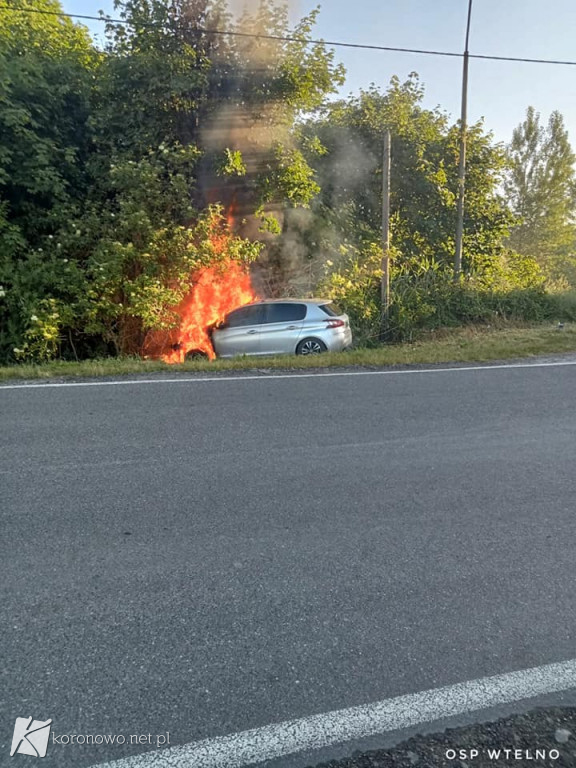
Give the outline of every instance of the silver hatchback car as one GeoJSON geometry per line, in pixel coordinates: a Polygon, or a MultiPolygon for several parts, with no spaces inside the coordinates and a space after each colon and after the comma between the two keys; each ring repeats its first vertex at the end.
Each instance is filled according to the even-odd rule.
{"type": "Polygon", "coordinates": [[[352,345],[352,335],[348,316],[342,313],[329,300],[313,299],[281,299],[256,302],[241,307],[229,313],[224,320],[213,328],[211,336],[216,355],[223,358],[244,355],[316,354],[326,351],[340,351],[352,345]]]}

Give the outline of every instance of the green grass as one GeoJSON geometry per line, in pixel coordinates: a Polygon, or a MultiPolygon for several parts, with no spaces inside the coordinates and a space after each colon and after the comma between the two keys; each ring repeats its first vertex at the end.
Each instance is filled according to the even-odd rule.
{"type": "Polygon", "coordinates": [[[0,381],[14,379],[43,379],[69,377],[88,377],[111,376],[160,372],[216,372],[257,369],[298,369],[352,366],[381,366],[432,363],[465,362],[478,362],[572,352],[576,352],[576,324],[570,323],[561,330],[550,324],[526,327],[509,325],[501,328],[489,328],[485,326],[474,326],[433,332],[412,343],[385,345],[372,349],[357,349],[338,354],[334,353],[311,357],[282,356],[266,358],[236,358],[232,360],[202,361],[197,360],[171,366],[158,361],[144,360],[137,358],[110,358],[78,362],[55,361],[42,364],[22,364],[0,367],[0,381]]]}

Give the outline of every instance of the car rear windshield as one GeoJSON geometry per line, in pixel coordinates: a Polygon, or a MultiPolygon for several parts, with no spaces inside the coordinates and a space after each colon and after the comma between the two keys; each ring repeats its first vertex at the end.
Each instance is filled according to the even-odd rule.
{"type": "Polygon", "coordinates": [[[333,317],[342,315],[343,313],[338,306],[333,303],[328,303],[326,304],[319,305],[319,308],[328,315],[333,317]]]}

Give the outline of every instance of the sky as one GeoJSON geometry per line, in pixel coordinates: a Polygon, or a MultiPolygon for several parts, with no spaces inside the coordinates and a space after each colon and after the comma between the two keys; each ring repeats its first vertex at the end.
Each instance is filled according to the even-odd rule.
{"type": "MultiPolygon", "coordinates": [[[[322,0],[292,0],[293,17],[301,16],[320,4],[321,10],[314,36],[329,40],[398,47],[421,48],[461,52],[463,48],[468,0],[322,0]]],[[[564,116],[572,141],[576,146],[576,67],[474,60],[470,62],[469,91],[469,122],[484,118],[486,127],[492,130],[497,141],[509,141],[514,127],[521,122],[529,105],[533,105],[546,121],[553,110],[559,110],[564,116]]],[[[576,28],[576,1],[568,0],[473,0],[470,53],[575,60],[574,32],[576,28]]],[[[462,65],[461,59],[400,53],[336,48],[336,56],[347,68],[347,81],[342,90],[344,95],[367,87],[372,83],[384,88],[394,74],[403,79],[413,70],[418,73],[426,91],[425,106],[439,106],[457,119],[460,112],[462,65]]],[[[65,12],[95,15],[101,9],[113,15],[113,0],[61,0],[65,12]]],[[[92,32],[102,38],[102,23],[86,22],[92,32]]]]}

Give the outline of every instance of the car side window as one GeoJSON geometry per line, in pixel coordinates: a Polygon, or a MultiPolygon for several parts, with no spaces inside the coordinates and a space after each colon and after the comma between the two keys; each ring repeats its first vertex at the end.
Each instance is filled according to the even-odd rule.
{"type": "Polygon", "coordinates": [[[263,321],[263,307],[260,305],[255,306],[251,305],[249,306],[242,307],[230,313],[226,318],[225,325],[229,328],[247,326],[257,324],[261,324],[263,321]]]}
{"type": "Polygon", "coordinates": [[[304,304],[290,303],[272,303],[267,306],[266,323],[294,322],[303,320],[306,314],[306,307],[304,304]]]}
{"type": "Polygon", "coordinates": [[[329,316],[334,317],[342,315],[342,311],[333,303],[328,303],[319,305],[319,309],[329,316]]]}

